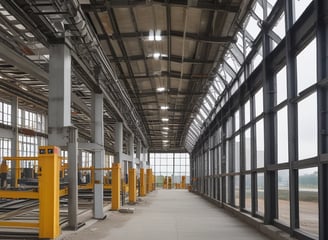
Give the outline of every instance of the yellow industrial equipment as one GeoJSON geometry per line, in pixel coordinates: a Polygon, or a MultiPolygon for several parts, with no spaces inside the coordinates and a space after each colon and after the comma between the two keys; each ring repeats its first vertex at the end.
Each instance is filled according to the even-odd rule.
{"type": "MultiPolygon", "coordinates": [[[[60,167],[59,157],[60,151],[58,147],[52,146],[40,146],[38,157],[5,157],[2,159],[9,161],[16,161],[16,165],[19,169],[19,161],[38,159],[38,192],[28,191],[14,191],[8,190],[4,191],[0,191],[0,196],[4,198],[16,198],[39,199],[39,222],[0,222],[0,226],[5,227],[39,228],[39,238],[54,239],[60,235],[59,214],[59,197],[63,194],[67,194],[67,189],[62,190],[60,191],[59,179],[60,167]]],[[[17,183],[13,184],[17,186],[17,183]]]]}
{"type": "Polygon", "coordinates": [[[144,168],[140,168],[140,196],[146,196],[146,180],[144,168]]]}
{"type": "Polygon", "coordinates": [[[52,146],[41,147],[39,149],[39,158],[38,156],[39,164],[38,168],[39,188],[39,206],[40,210],[39,217],[39,238],[55,238],[60,235],[59,216],[59,192],[60,188],[59,181],[59,169],[60,171],[59,157],[60,151],[58,147],[52,146]]]}
{"type": "Polygon", "coordinates": [[[128,176],[129,184],[129,203],[136,203],[137,198],[136,189],[136,169],[132,168],[130,168],[129,171],[129,178],[128,176]]]}
{"type": "Polygon", "coordinates": [[[163,188],[166,189],[168,188],[168,178],[166,175],[164,178],[163,184],[163,188]]]}
{"type": "Polygon", "coordinates": [[[181,188],[184,189],[186,188],[186,176],[182,176],[181,179],[181,188]]]}
{"type": "Polygon", "coordinates": [[[152,191],[152,171],[149,167],[149,169],[146,169],[147,179],[146,192],[148,193],[152,191]]]}
{"type": "Polygon", "coordinates": [[[121,168],[119,163],[113,163],[112,168],[112,210],[119,210],[120,208],[120,199],[121,181],[121,168]]]}
{"type": "Polygon", "coordinates": [[[172,177],[169,176],[168,179],[168,189],[171,189],[172,187],[172,177]]]}

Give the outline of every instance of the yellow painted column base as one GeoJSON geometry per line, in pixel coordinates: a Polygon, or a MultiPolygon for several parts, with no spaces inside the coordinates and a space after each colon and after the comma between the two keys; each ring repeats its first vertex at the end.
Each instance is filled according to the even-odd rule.
{"type": "Polygon", "coordinates": [[[121,180],[121,176],[120,178],[121,172],[121,168],[119,163],[113,163],[112,168],[112,210],[119,210],[120,208],[120,198],[121,180]]]}
{"type": "Polygon", "coordinates": [[[129,182],[129,203],[136,203],[137,199],[136,188],[136,169],[132,168],[129,169],[129,174],[128,178],[129,182]]]}

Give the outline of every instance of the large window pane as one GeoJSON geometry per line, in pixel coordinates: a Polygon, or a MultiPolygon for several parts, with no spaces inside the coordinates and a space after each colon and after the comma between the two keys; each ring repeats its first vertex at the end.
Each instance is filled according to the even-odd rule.
{"type": "Polygon", "coordinates": [[[316,58],[316,39],[315,39],[308,45],[307,45],[305,49],[297,55],[297,85],[298,93],[302,91],[311,85],[315,83],[316,83],[316,73],[317,75],[316,69],[317,65],[316,58]]]}
{"type": "Polygon", "coordinates": [[[240,178],[239,176],[235,176],[234,179],[234,189],[235,205],[237,208],[240,204],[239,203],[239,190],[240,178]]]}
{"type": "Polygon", "coordinates": [[[256,123],[256,152],[257,168],[265,167],[264,166],[264,131],[263,120],[261,120],[256,123]]]}
{"type": "Polygon", "coordinates": [[[249,211],[251,211],[252,202],[251,191],[251,175],[249,174],[247,175],[245,175],[245,209],[249,211]]]}
{"type": "Polygon", "coordinates": [[[290,216],[289,187],[289,170],[281,170],[279,171],[278,172],[278,219],[288,225],[289,225],[290,220],[290,216]]]}
{"type": "Polygon", "coordinates": [[[249,127],[245,132],[245,170],[251,170],[251,130],[249,127]]]}
{"type": "Polygon", "coordinates": [[[240,170],[240,139],[239,135],[235,137],[234,146],[234,160],[235,168],[235,172],[239,172],[240,170]]]}
{"type": "Polygon", "coordinates": [[[298,148],[299,160],[312,157],[317,156],[317,94],[315,93],[298,103],[298,148]]]}
{"type": "Polygon", "coordinates": [[[258,173],[257,176],[257,205],[258,209],[257,210],[258,214],[263,215],[264,215],[264,173],[258,173]]]}
{"type": "Polygon", "coordinates": [[[277,112],[277,153],[278,157],[277,162],[279,163],[288,162],[288,124],[287,111],[287,107],[284,107],[284,108],[277,112]]]}
{"type": "Polygon", "coordinates": [[[276,75],[276,85],[277,93],[276,97],[277,101],[277,105],[283,101],[286,100],[287,96],[287,85],[286,70],[286,66],[284,66],[276,75]]]}
{"type": "Polygon", "coordinates": [[[255,95],[255,115],[258,116],[263,112],[263,89],[261,88],[255,95]]]}
{"type": "Polygon", "coordinates": [[[319,220],[318,203],[318,168],[309,168],[307,169],[303,169],[299,170],[299,207],[300,229],[313,234],[318,235],[318,224],[319,220]]]}
{"type": "Polygon", "coordinates": [[[234,126],[235,129],[233,130],[237,131],[240,127],[240,121],[239,114],[239,110],[237,110],[234,115],[234,119],[235,127],[234,126]]]}
{"type": "Polygon", "coordinates": [[[250,100],[249,100],[245,103],[244,107],[245,117],[245,124],[247,124],[250,120],[251,113],[250,112],[250,100]]]}

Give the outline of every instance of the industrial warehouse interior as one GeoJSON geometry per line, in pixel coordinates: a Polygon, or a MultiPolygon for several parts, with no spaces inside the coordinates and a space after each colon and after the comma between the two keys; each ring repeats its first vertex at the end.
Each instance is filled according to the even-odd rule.
{"type": "Polygon", "coordinates": [[[120,240],[124,239],[149,240],[277,239],[326,240],[328,235],[328,1],[324,0],[1,0],[0,6],[0,239],[53,239],[72,240],[103,239],[120,240]]]}

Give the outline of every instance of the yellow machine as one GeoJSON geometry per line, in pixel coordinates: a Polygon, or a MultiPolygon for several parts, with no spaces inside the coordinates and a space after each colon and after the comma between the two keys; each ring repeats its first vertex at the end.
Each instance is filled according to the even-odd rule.
{"type": "Polygon", "coordinates": [[[12,227],[35,228],[39,228],[39,238],[54,239],[60,235],[59,214],[59,196],[67,194],[67,188],[61,191],[59,182],[60,166],[60,148],[53,146],[40,146],[38,157],[4,157],[4,160],[11,161],[16,161],[16,166],[19,166],[19,161],[38,159],[38,192],[30,191],[13,191],[9,190],[5,191],[0,191],[0,196],[4,198],[16,198],[39,199],[39,222],[11,222],[6,221],[0,222],[0,227],[12,227]]]}
{"type": "Polygon", "coordinates": [[[182,176],[181,179],[182,177],[181,182],[181,188],[184,189],[186,188],[186,176],[182,176]]]}
{"type": "Polygon", "coordinates": [[[171,189],[172,187],[172,177],[169,176],[168,179],[168,189],[171,189]]]}
{"type": "Polygon", "coordinates": [[[60,168],[59,161],[59,157],[60,151],[58,147],[52,146],[48,146],[44,147],[39,147],[39,158],[38,156],[39,164],[38,170],[39,186],[39,200],[40,198],[39,206],[40,210],[39,217],[39,238],[55,238],[60,235],[59,216],[59,192],[60,188],[59,181],[59,172],[60,168]]]}

